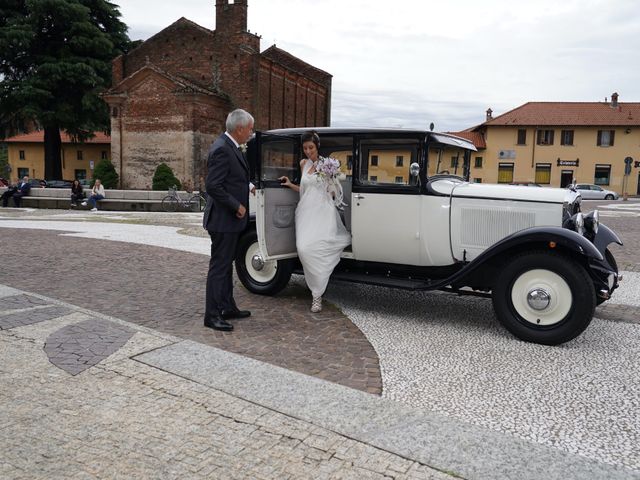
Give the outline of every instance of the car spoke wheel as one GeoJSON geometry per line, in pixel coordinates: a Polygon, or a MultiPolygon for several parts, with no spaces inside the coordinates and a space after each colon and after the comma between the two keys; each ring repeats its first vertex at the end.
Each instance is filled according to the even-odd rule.
{"type": "Polygon", "coordinates": [[[492,292],[493,303],[498,319],[509,331],[522,340],[549,345],[555,345],[569,341],[584,331],[591,321],[596,303],[594,286],[587,272],[580,263],[569,257],[555,252],[543,251],[535,251],[518,255],[502,268],[492,292]]]}
{"type": "Polygon", "coordinates": [[[274,295],[283,289],[287,284],[291,276],[292,270],[292,260],[264,260],[258,243],[257,236],[255,231],[249,231],[241,237],[239,242],[235,260],[236,272],[241,282],[247,289],[253,293],[267,295],[274,295]]]}
{"type": "Polygon", "coordinates": [[[614,196],[610,194],[608,194],[605,196],[605,200],[613,200],[614,198],[614,196]]]}

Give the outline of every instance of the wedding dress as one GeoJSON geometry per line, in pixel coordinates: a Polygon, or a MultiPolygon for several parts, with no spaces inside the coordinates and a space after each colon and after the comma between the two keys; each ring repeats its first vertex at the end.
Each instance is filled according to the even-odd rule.
{"type": "Polygon", "coordinates": [[[330,276],[339,261],[342,250],[351,243],[351,237],[342,222],[338,211],[331,196],[328,192],[326,183],[319,180],[317,175],[307,173],[314,163],[307,159],[303,164],[300,184],[299,201],[295,213],[296,245],[298,254],[303,267],[305,280],[314,298],[321,297],[325,290],[330,276]]]}

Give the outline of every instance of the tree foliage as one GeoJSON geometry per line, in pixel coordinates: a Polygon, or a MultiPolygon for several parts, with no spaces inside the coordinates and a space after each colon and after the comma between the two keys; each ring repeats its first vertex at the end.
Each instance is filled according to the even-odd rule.
{"type": "Polygon", "coordinates": [[[181,189],[181,183],[175,176],[172,170],[169,166],[164,163],[160,163],[156,169],[152,181],[152,190],[166,190],[175,185],[178,190],[181,189]]]}
{"type": "Polygon", "coordinates": [[[126,25],[121,21],[117,5],[105,0],[1,0],[0,5],[0,128],[0,133],[7,131],[7,127],[34,124],[45,130],[45,177],[50,178],[61,178],[60,139],[59,130],[63,129],[79,141],[87,139],[95,131],[107,131],[109,127],[108,108],[98,95],[111,85],[111,60],[126,50],[129,43],[126,25]]]}
{"type": "Polygon", "coordinates": [[[93,176],[92,185],[94,184],[96,179],[100,179],[103,186],[107,189],[112,189],[118,187],[118,181],[119,177],[112,162],[109,160],[105,159],[99,161],[95,167],[93,172],[93,176]]]}

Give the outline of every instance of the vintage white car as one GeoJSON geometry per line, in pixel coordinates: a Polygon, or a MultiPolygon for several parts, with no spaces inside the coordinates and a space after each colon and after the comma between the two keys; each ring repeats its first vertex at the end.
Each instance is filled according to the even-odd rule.
{"type": "MultiPolygon", "coordinates": [[[[599,222],[597,210],[584,216],[580,211],[581,196],[576,192],[568,189],[470,183],[461,176],[435,174],[434,164],[440,165],[443,159],[462,174],[466,173],[473,144],[455,136],[427,131],[406,130],[318,128],[321,140],[320,155],[341,159],[345,179],[342,183],[347,205],[342,212],[343,220],[352,237],[352,244],[344,252],[331,280],[357,282],[411,290],[438,290],[491,297],[498,320],[513,334],[524,341],[553,345],[569,341],[584,331],[592,319],[596,305],[610,298],[621,278],[613,256],[607,247],[611,243],[623,244],[615,233],[599,222]]],[[[294,214],[299,194],[281,185],[278,178],[285,175],[299,182],[299,161],[302,157],[300,137],[304,129],[284,129],[257,133],[247,152],[256,186],[255,219],[241,237],[235,264],[238,276],[248,291],[273,296],[286,286],[292,273],[303,273],[296,256],[294,214]]]]}

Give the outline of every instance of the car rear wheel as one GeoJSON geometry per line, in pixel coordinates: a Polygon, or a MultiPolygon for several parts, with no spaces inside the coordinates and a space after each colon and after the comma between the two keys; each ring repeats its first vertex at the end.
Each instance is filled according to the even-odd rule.
{"type": "Polygon", "coordinates": [[[596,299],[593,283],[583,266],[572,258],[553,252],[535,251],[521,254],[515,257],[502,269],[492,293],[493,305],[499,321],[515,336],[525,341],[549,345],[557,345],[568,341],[580,335],[591,322],[596,304],[596,299]]]}
{"type": "Polygon", "coordinates": [[[252,293],[264,295],[274,295],[281,291],[288,283],[292,273],[293,261],[288,259],[282,260],[264,260],[259,246],[256,232],[252,230],[244,234],[239,241],[235,260],[236,272],[242,284],[252,293]]]}

